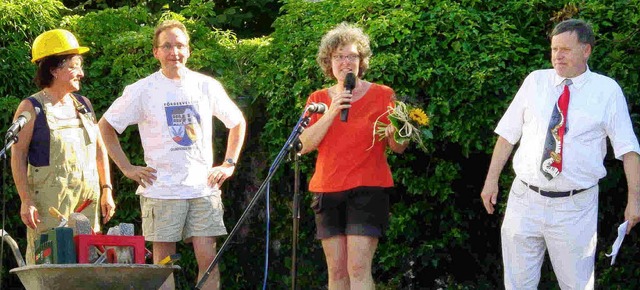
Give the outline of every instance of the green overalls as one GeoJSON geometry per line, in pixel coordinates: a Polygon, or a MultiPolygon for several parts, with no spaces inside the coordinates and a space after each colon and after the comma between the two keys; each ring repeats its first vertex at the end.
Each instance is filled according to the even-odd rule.
{"type": "Polygon", "coordinates": [[[98,130],[93,112],[89,111],[81,96],[73,96],[77,114],[75,118],[60,118],[64,113],[64,107],[54,107],[41,92],[28,97],[36,109],[36,117],[32,139],[29,146],[28,183],[28,194],[33,198],[41,221],[36,230],[27,228],[27,250],[26,255],[28,264],[34,264],[34,243],[41,233],[58,226],[60,222],[48,213],[49,207],[55,207],[63,216],[68,217],[83,202],[88,199],[94,201],[81,212],[88,218],[94,231],[99,231],[99,218],[98,214],[100,193],[99,178],[96,162],[98,130]]]}

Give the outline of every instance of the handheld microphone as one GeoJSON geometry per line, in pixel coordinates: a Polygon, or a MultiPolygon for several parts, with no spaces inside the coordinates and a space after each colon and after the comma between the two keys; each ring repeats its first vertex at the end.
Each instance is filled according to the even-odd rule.
{"type": "MultiPolygon", "coordinates": [[[[356,82],[355,76],[352,71],[346,74],[344,86],[345,86],[345,90],[349,91],[351,93],[354,88],[355,88],[356,82]]],[[[340,120],[343,122],[347,122],[348,117],[349,109],[342,109],[341,112],[340,116],[340,120]]]]}
{"type": "Polygon", "coordinates": [[[18,134],[18,133],[31,118],[32,117],[30,112],[26,111],[24,111],[19,115],[10,127],[7,132],[5,136],[5,140],[12,137],[18,134]]]}
{"type": "Polygon", "coordinates": [[[307,107],[306,111],[310,113],[316,113],[323,114],[327,109],[327,105],[323,103],[310,103],[307,107]]]}

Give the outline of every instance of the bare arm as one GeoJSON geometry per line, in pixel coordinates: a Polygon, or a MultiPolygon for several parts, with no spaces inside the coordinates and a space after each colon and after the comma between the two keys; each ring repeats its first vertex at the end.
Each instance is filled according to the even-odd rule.
{"type": "Polygon", "coordinates": [[[629,152],[623,155],[623,164],[628,186],[628,202],[625,211],[625,220],[629,221],[629,224],[627,228],[627,234],[629,234],[631,230],[640,220],[640,156],[635,152],[629,152]]]}
{"type": "Polygon", "coordinates": [[[36,115],[33,105],[27,100],[23,100],[19,105],[14,115],[14,121],[22,112],[27,111],[31,113],[32,119],[24,125],[23,129],[18,134],[18,142],[11,147],[11,165],[13,178],[21,201],[20,216],[23,223],[30,228],[35,229],[40,221],[38,211],[32,198],[29,194],[28,179],[28,162],[27,160],[29,147],[32,137],[36,115]]]}
{"type": "MultiPolygon", "coordinates": [[[[113,199],[113,189],[110,176],[110,169],[107,151],[102,138],[100,132],[97,132],[96,161],[99,178],[100,192],[100,203],[101,213],[103,217],[103,223],[106,224],[111,218],[115,212],[115,203],[113,199]]],[[[95,112],[89,99],[83,96],[83,98],[95,116],[95,112]]]]}
{"type": "MultiPolygon", "coordinates": [[[[243,117],[241,122],[230,130],[228,135],[227,146],[225,154],[225,159],[233,159],[236,163],[240,155],[245,138],[246,132],[246,122],[243,117]]],[[[233,175],[236,166],[224,162],[219,166],[213,167],[208,177],[208,182],[209,186],[221,186],[224,181],[233,175]]]]}
{"type": "Polygon", "coordinates": [[[340,95],[333,99],[327,111],[319,118],[317,122],[303,131],[299,138],[303,146],[303,147],[300,153],[305,154],[317,149],[318,146],[325,136],[329,128],[342,109],[346,109],[351,107],[350,101],[352,97],[351,93],[345,91],[340,95]]]}
{"type": "Polygon", "coordinates": [[[155,174],[156,170],[150,167],[134,166],[130,162],[123,151],[115,130],[103,117],[98,123],[104,144],[107,150],[108,154],[125,176],[137,182],[144,187],[148,184],[152,184],[156,178],[155,174]]]}
{"type": "Polygon", "coordinates": [[[109,161],[106,147],[101,137],[102,136],[98,136],[97,153],[97,162],[99,178],[101,196],[100,197],[100,203],[101,211],[103,218],[103,223],[106,224],[111,218],[115,212],[115,203],[113,197],[113,187],[111,182],[109,161]]]}
{"type": "Polygon", "coordinates": [[[246,122],[243,118],[240,123],[234,127],[230,129],[228,136],[226,152],[225,159],[230,158],[237,161],[240,155],[242,147],[244,143],[246,132],[246,122]]]}
{"type": "Polygon", "coordinates": [[[498,137],[493,152],[491,161],[482,192],[481,191],[481,196],[484,205],[488,213],[491,214],[494,212],[494,206],[497,202],[499,177],[512,152],[514,145],[510,144],[507,140],[502,137],[498,137]]]}

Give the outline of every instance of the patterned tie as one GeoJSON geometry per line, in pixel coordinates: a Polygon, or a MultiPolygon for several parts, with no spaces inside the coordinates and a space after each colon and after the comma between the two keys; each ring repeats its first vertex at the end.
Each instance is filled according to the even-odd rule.
{"type": "Polygon", "coordinates": [[[541,170],[545,177],[550,180],[559,175],[562,170],[562,162],[563,142],[564,136],[567,131],[566,122],[567,124],[567,113],[570,97],[569,86],[573,82],[569,79],[565,79],[563,92],[559,98],[557,103],[553,110],[550,121],[547,136],[545,141],[543,154],[542,157],[541,170]]]}

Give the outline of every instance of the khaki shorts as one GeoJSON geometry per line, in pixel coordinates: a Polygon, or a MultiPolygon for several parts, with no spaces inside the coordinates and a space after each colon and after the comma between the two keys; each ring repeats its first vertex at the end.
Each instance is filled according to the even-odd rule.
{"type": "Polygon", "coordinates": [[[142,212],[142,227],[145,240],[155,242],[177,242],[181,240],[189,243],[191,237],[198,236],[208,237],[213,236],[219,236],[227,234],[223,219],[223,207],[220,196],[215,195],[191,199],[163,199],[147,198],[140,195],[140,200],[142,212]]]}

